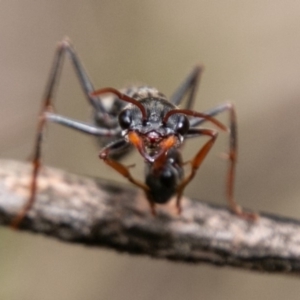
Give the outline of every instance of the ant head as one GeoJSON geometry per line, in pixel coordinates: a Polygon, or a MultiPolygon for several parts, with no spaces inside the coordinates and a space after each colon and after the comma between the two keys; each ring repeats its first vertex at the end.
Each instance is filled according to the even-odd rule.
{"type": "Polygon", "coordinates": [[[146,112],[146,118],[143,117],[143,112],[137,106],[131,105],[124,108],[119,115],[119,123],[122,129],[129,131],[134,131],[142,135],[147,136],[151,139],[157,137],[163,138],[172,135],[179,135],[184,136],[189,128],[189,121],[187,117],[183,114],[174,114],[165,120],[165,116],[167,115],[169,111],[176,110],[176,107],[171,103],[162,98],[157,98],[151,97],[142,99],[138,103],[142,105],[146,112]]]}
{"type": "Polygon", "coordinates": [[[189,128],[189,119],[183,114],[172,114],[165,121],[165,116],[171,111],[176,110],[176,107],[171,103],[161,98],[148,97],[140,100],[139,103],[142,104],[146,112],[146,116],[145,120],[142,113],[139,108],[133,105],[129,105],[123,109],[119,115],[119,123],[122,129],[124,130],[123,133],[127,140],[137,148],[144,159],[152,163],[157,162],[159,166],[163,165],[165,160],[165,154],[167,154],[170,149],[178,147],[182,142],[189,128]],[[160,156],[162,160],[157,160],[160,156]]]}
{"type": "Polygon", "coordinates": [[[162,98],[148,98],[137,100],[124,94],[113,88],[106,88],[93,92],[90,96],[96,96],[101,94],[110,93],[117,95],[119,99],[127,102],[131,104],[131,107],[126,107],[119,115],[119,123],[123,130],[131,130],[143,135],[147,135],[152,132],[155,132],[161,139],[172,135],[176,135],[182,138],[187,132],[189,128],[189,121],[187,116],[198,117],[208,120],[216,125],[223,130],[227,132],[227,128],[220,122],[208,115],[185,109],[178,109],[173,104],[162,98]]]}
{"type": "Polygon", "coordinates": [[[142,135],[147,136],[154,142],[157,142],[163,138],[170,135],[179,135],[183,136],[189,129],[189,119],[183,114],[170,115],[166,118],[167,113],[176,109],[175,106],[163,98],[150,97],[139,100],[139,101],[122,93],[115,89],[111,88],[105,88],[100,90],[96,91],[91,94],[93,96],[109,93],[117,95],[119,99],[130,103],[130,105],[125,107],[119,114],[118,119],[120,127],[124,130],[130,131],[134,131],[142,135]]]}

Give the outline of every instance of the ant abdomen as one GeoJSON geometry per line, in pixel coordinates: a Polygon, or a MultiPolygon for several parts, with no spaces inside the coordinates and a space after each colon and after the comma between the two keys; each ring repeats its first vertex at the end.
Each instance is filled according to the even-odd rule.
{"type": "Polygon", "coordinates": [[[149,188],[147,195],[150,201],[158,204],[162,204],[166,203],[177,193],[177,189],[178,185],[182,180],[184,175],[184,170],[182,166],[180,154],[177,150],[174,149],[167,154],[167,159],[166,163],[161,170],[155,170],[150,164],[146,169],[146,176],[145,183],[149,188]]]}

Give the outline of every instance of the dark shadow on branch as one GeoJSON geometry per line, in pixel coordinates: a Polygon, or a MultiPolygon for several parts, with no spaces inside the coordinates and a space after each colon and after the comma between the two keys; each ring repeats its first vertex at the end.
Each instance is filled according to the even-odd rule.
{"type": "MultiPolygon", "coordinates": [[[[205,262],[217,265],[225,265],[262,271],[300,273],[300,222],[276,216],[262,216],[257,222],[249,222],[241,219],[229,212],[227,208],[214,206],[201,202],[188,199],[183,199],[183,212],[181,216],[176,216],[174,203],[159,207],[157,216],[152,216],[147,202],[139,191],[132,188],[115,183],[72,175],[62,171],[44,167],[39,178],[39,191],[35,205],[23,221],[20,229],[39,233],[58,238],[64,241],[111,248],[128,253],[148,255],[153,257],[192,263],[205,262]]],[[[12,219],[24,204],[28,196],[28,185],[30,177],[30,165],[12,161],[0,160],[0,222],[4,225],[9,225],[12,219]]]]}

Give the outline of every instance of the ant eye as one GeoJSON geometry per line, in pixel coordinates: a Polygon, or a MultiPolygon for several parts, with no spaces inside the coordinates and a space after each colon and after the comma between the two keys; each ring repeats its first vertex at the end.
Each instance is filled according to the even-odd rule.
{"type": "Polygon", "coordinates": [[[123,110],[121,113],[120,113],[118,117],[119,123],[122,129],[128,129],[131,124],[132,118],[132,114],[130,110],[128,109],[123,110]]]}
{"type": "Polygon", "coordinates": [[[182,135],[184,135],[189,129],[189,122],[188,118],[184,115],[180,115],[177,122],[176,132],[182,135]]]}

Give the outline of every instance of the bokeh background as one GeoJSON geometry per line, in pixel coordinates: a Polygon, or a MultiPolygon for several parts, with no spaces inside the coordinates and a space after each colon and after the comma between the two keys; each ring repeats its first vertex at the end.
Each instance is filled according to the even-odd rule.
{"type": "MultiPolygon", "coordinates": [[[[195,64],[201,62],[206,66],[197,99],[196,110],[204,110],[229,100],[236,104],[239,122],[239,160],[236,192],[239,203],[256,211],[265,211],[300,219],[299,183],[300,173],[300,5],[298,1],[263,0],[215,1],[192,0],[178,1],[136,1],[78,0],[68,1],[0,0],[0,150],[2,158],[26,160],[31,152],[39,107],[57,42],[67,35],[73,42],[96,87],[112,86],[117,88],[132,82],[147,83],[170,95],[195,64]]],[[[262,274],[205,265],[186,265],[126,255],[103,249],[93,249],[66,244],[39,236],[11,231],[3,228],[0,232],[0,299],[7,300],[126,299],[150,300],[155,299],[245,299],[290,299],[299,299],[300,286],[298,279],[286,276],[262,274]]],[[[89,137],[55,125],[50,125],[43,158],[46,164],[69,170],[74,173],[111,178],[120,182],[124,180],[98,161],[96,143],[89,137]]],[[[217,203],[225,203],[224,186],[226,163],[217,156],[227,148],[227,137],[222,135],[198,174],[186,191],[187,195],[217,203]]],[[[55,108],[64,115],[83,120],[89,117],[90,111],[69,62],[66,60],[55,108]]],[[[201,143],[201,139],[195,139],[188,144],[184,152],[186,157],[190,157],[201,143]]],[[[135,174],[144,174],[139,154],[127,157],[127,163],[138,162],[135,174]]],[[[220,120],[227,121],[226,114],[220,120]]]]}

